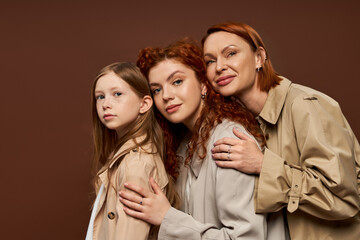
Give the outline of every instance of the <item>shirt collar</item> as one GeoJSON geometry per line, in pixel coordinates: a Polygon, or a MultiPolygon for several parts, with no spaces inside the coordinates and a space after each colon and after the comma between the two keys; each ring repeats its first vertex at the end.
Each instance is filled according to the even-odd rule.
{"type": "Polygon", "coordinates": [[[281,77],[282,79],[279,85],[276,86],[270,89],[268,93],[268,96],[265,103],[263,108],[260,113],[259,116],[266,121],[274,125],[277,122],[281,112],[284,105],[288,90],[291,84],[291,81],[283,77],[281,77]]]}
{"type": "Polygon", "coordinates": [[[194,161],[191,161],[190,167],[192,171],[196,177],[197,178],[200,172],[201,168],[202,165],[205,160],[206,159],[200,159],[196,153],[194,158],[193,156],[194,161]]]}

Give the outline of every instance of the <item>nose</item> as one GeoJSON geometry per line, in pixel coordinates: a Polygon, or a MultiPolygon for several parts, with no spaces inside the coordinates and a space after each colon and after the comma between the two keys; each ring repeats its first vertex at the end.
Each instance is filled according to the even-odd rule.
{"type": "Polygon", "coordinates": [[[165,87],[163,88],[162,97],[164,101],[168,101],[174,99],[174,95],[170,87],[165,87]]]}
{"type": "Polygon", "coordinates": [[[217,72],[221,72],[227,69],[227,65],[226,65],[225,61],[221,60],[223,59],[218,58],[216,62],[216,70],[217,72]]]}
{"type": "Polygon", "coordinates": [[[103,102],[102,106],[104,110],[110,108],[111,108],[111,99],[107,98],[106,97],[103,101],[103,102]]]}

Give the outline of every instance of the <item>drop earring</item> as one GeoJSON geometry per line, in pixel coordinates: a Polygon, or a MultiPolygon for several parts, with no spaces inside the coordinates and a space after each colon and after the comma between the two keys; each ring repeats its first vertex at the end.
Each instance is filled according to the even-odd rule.
{"type": "Polygon", "coordinates": [[[205,99],[207,93],[206,92],[203,94],[201,94],[201,98],[204,99],[205,99]]]}

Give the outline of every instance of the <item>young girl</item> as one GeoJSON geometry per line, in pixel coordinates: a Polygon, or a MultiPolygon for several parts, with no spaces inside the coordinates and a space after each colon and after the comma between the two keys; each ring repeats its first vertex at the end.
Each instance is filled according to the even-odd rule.
{"type": "Polygon", "coordinates": [[[152,108],[153,103],[147,81],[137,67],[130,63],[114,63],[101,70],[93,83],[92,92],[93,99],[92,103],[93,129],[95,148],[94,168],[97,173],[95,177],[95,186],[97,194],[87,234],[86,239],[118,239],[148,239],[151,225],[145,222],[126,215],[123,211],[123,207],[118,198],[118,192],[123,189],[125,181],[135,182],[146,189],[150,189],[148,182],[149,177],[155,178],[162,191],[167,192],[170,201],[174,201],[175,193],[171,186],[162,160],[163,154],[163,136],[162,131],[155,119],[152,108]]]}
{"type": "MultiPolygon", "coordinates": [[[[141,70],[148,79],[153,95],[157,111],[160,113],[158,117],[165,134],[167,150],[166,155],[167,161],[175,162],[180,166],[180,170],[176,185],[182,201],[181,211],[172,208],[166,199],[160,192],[152,180],[156,194],[152,194],[149,190],[132,183],[128,182],[127,187],[139,193],[141,197],[121,191],[119,200],[126,205],[125,212],[131,216],[148,221],[153,224],[160,225],[159,239],[284,239],[283,223],[273,227],[269,238],[266,221],[266,215],[255,214],[253,201],[254,195],[255,176],[246,174],[230,169],[219,168],[211,158],[211,149],[215,141],[223,137],[235,137],[231,131],[235,127],[245,134],[249,140],[262,143],[264,140],[252,115],[234,100],[224,98],[214,92],[207,81],[205,75],[205,67],[202,60],[201,50],[191,42],[182,41],[163,49],[146,48],[141,51],[137,63],[141,70]],[[143,204],[139,205],[140,200],[143,204]]],[[[226,149],[227,155],[231,155],[231,149],[226,149]]]]}

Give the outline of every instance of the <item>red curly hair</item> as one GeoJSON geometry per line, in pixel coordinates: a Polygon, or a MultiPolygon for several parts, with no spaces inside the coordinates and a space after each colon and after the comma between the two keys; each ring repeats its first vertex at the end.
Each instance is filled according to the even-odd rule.
{"type": "MultiPolygon", "coordinates": [[[[189,143],[188,156],[185,160],[185,165],[188,165],[196,150],[199,155],[200,159],[204,159],[206,155],[206,145],[212,129],[224,119],[228,119],[240,123],[262,144],[266,141],[260,131],[259,126],[255,118],[250,111],[249,111],[233,98],[226,98],[215,92],[212,88],[206,77],[206,73],[205,64],[202,57],[202,51],[198,44],[193,40],[189,38],[185,38],[164,48],[145,48],[140,51],[138,56],[137,65],[145,76],[148,77],[150,70],[162,61],[169,59],[175,60],[189,67],[194,71],[199,82],[204,84],[207,88],[207,93],[204,106],[199,117],[196,122],[189,143]],[[200,146],[201,151],[198,150],[200,146]]],[[[165,119],[155,107],[155,111],[156,117],[160,125],[163,129],[166,146],[165,153],[165,165],[167,170],[175,179],[178,176],[179,162],[176,152],[181,142],[189,131],[182,123],[174,124],[165,119]]]]}
{"type": "Polygon", "coordinates": [[[207,38],[213,33],[222,31],[234,34],[240,37],[248,43],[254,52],[260,47],[264,48],[266,55],[266,59],[264,65],[260,70],[258,74],[259,83],[259,87],[261,91],[267,92],[273,87],[279,84],[282,79],[279,76],[275,71],[273,67],[268,53],[266,49],[263,41],[259,34],[251,27],[247,24],[241,23],[226,22],[226,23],[217,24],[212,26],[208,29],[206,34],[201,41],[203,46],[207,38]]]}

